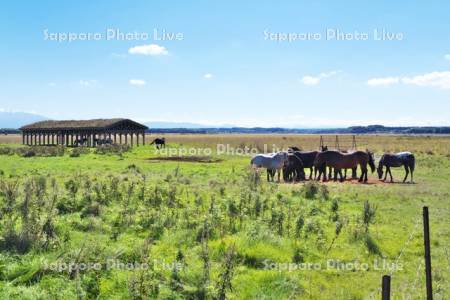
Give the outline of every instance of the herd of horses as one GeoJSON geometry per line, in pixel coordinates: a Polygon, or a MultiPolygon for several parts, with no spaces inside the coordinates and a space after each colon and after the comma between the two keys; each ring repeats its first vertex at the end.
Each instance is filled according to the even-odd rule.
{"type": "Polygon", "coordinates": [[[385,153],[378,162],[378,167],[375,166],[375,161],[373,153],[369,151],[362,151],[342,152],[329,149],[325,146],[319,151],[302,151],[297,147],[290,147],[288,150],[270,154],[258,154],[251,159],[251,165],[255,168],[263,168],[267,169],[267,181],[273,181],[277,173],[279,182],[282,175],[284,181],[288,182],[306,180],[305,172],[305,168],[310,170],[309,179],[327,181],[327,177],[336,181],[338,180],[338,174],[341,182],[345,180],[347,176],[347,170],[351,170],[352,174],[352,178],[365,183],[368,181],[368,166],[373,174],[376,169],[380,180],[386,181],[388,173],[390,176],[390,181],[393,182],[391,167],[404,167],[406,174],[403,180],[404,183],[410,173],[410,183],[413,183],[413,174],[415,167],[415,158],[413,154],[409,152],[391,153],[385,153]],[[357,176],[357,168],[361,169],[359,179],[357,176]]]}
{"type": "MultiPolygon", "coordinates": [[[[113,140],[110,138],[98,139],[96,137],[93,141],[95,146],[96,145],[109,145],[113,144],[113,140]]],[[[77,146],[84,146],[88,145],[88,138],[79,138],[74,141],[74,145],[77,146]]]]}

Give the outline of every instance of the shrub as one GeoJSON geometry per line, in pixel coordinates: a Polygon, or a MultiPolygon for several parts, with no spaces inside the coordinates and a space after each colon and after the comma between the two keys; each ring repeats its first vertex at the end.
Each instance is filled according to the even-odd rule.
{"type": "Polygon", "coordinates": [[[319,192],[320,198],[324,200],[328,200],[329,198],[329,191],[327,187],[327,186],[322,184],[322,185],[319,186],[319,192]]]}
{"type": "Polygon", "coordinates": [[[370,231],[369,230],[369,226],[373,221],[375,217],[376,209],[377,208],[373,206],[367,201],[364,202],[363,215],[363,223],[365,227],[366,232],[370,231]]]}
{"type": "Polygon", "coordinates": [[[10,147],[0,147],[0,155],[13,155],[15,152],[14,148],[10,147]]]}
{"type": "Polygon", "coordinates": [[[73,148],[70,154],[70,157],[78,157],[82,154],[89,154],[90,152],[90,150],[86,147],[75,147],[77,148],[73,148]]]}
{"type": "Polygon", "coordinates": [[[105,154],[115,154],[120,155],[123,153],[128,152],[131,148],[131,146],[126,144],[103,144],[105,145],[100,145],[96,146],[95,153],[104,155],[105,154]]]}
{"type": "Polygon", "coordinates": [[[364,237],[364,242],[367,249],[371,254],[381,255],[381,251],[379,247],[375,241],[371,236],[371,235],[367,233],[364,237]]]}
{"type": "Polygon", "coordinates": [[[306,199],[314,199],[319,190],[319,184],[315,182],[309,182],[305,184],[302,189],[303,189],[303,193],[306,199]]]}
{"type": "Polygon", "coordinates": [[[299,248],[296,247],[294,250],[294,253],[292,258],[292,262],[298,264],[302,263],[304,262],[304,258],[302,252],[299,248]]]}

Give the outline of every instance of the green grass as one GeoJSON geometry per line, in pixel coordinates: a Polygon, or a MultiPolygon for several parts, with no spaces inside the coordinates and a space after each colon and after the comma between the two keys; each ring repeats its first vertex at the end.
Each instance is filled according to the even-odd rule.
{"type": "MultiPolygon", "coordinates": [[[[372,173],[370,184],[342,183],[325,183],[328,196],[320,191],[312,197],[305,197],[308,184],[267,183],[263,172],[260,183],[254,184],[250,181],[249,157],[222,155],[217,163],[162,161],[147,160],[158,155],[150,146],[138,147],[121,155],[82,154],[78,157],[69,157],[69,151],[61,157],[26,157],[0,155],[0,183],[19,182],[15,205],[8,205],[4,189],[0,190],[0,242],[7,237],[7,226],[20,233],[28,233],[32,237],[29,248],[24,251],[3,248],[0,252],[0,296],[5,299],[98,298],[102,299],[197,298],[204,294],[208,298],[218,297],[223,278],[229,275],[232,288],[226,290],[227,299],[378,299],[382,275],[391,273],[390,269],[379,269],[383,262],[401,269],[392,271],[392,299],[423,299],[425,282],[423,266],[422,207],[426,205],[430,208],[434,297],[445,300],[450,293],[447,281],[450,277],[448,247],[450,240],[450,158],[445,154],[448,149],[437,149],[429,137],[421,142],[428,143],[434,152],[426,153],[426,146],[415,141],[424,151],[417,154],[416,184],[381,184],[372,173]],[[99,270],[59,271],[45,269],[45,264],[69,262],[103,264],[99,270]],[[148,263],[149,269],[133,270],[117,268],[106,270],[105,263],[113,258],[123,262],[148,263]],[[38,197],[36,188],[28,187],[32,194],[26,220],[22,216],[28,181],[36,185],[39,180],[45,180],[45,191],[38,197]],[[377,208],[367,233],[362,220],[365,200],[377,208]],[[50,217],[54,234],[50,239],[43,235],[44,224],[50,217]],[[356,266],[349,269],[327,266],[331,261],[356,266]],[[68,181],[79,185],[75,194],[70,195],[68,181]],[[232,253],[230,273],[226,275],[227,253],[232,253]],[[297,237],[296,225],[300,215],[304,221],[297,237]],[[344,225],[336,237],[336,220],[344,225]],[[173,264],[181,266],[179,272],[174,275],[173,264]],[[13,225],[8,225],[8,215],[14,216],[13,225]],[[308,268],[308,264],[320,265],[320,269],[308,268]],[[51,206],[52,196],[56,199],[55,207],[51,206]],[[56,181],[56,189],[52,189],[52,179],[56,181]],[[35,226],[26,228],[26,221],[35,226]],[[177,253],[182,253],[182,259],[177,259],[177,253]]],[[[397,181],[403,177],[403,169],[392,172],[397,181]]],[[[206,142],[197,143],[193,139],[183,144],[195,147],[206,142]]],[[[439,139],[439,143],[448,146],[450,142],[439,139]]]]}

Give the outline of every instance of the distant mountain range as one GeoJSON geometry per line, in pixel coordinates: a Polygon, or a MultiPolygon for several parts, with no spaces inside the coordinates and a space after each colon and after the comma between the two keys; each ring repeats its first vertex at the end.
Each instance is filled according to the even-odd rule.
{"type": "MultiPolygon", "coordinates": [[[[216,127],[214,126],[210,126],[197,123],[181,122],[166,122],[162,121],[160,122],[154,121],[156,122],[145,122],[144,124],[150,128],[168,129],[169,128],[186,128],[190,129],[197,128],[205,128],[216,127]]],[[[222,125],[220,126],[217,127],[232,127],[234,126],[222,125]]]]}
{"type": "Polygon", "coordinates": [[[49,119],[49,118],[39,115],[31,113],[21,112],[12,112],[0,111],[0,128],[9,129],[16,129],[27,124],[49,119]]]}
{"type": "MultiPolygon", "coordinates": [[[[145,125],[149,127],[151,132],[156,133],[197,133],[201,134],[212,133],[254,133],[258,134],[271,133],[289,134],[287,133],[310,134],[402,134],[450,134],[450,126],[440,127],[417,127],[413,126],[399,127],[388,127],[380,125],[359,126],[355,126],[344,128],[288,128],[274,127],[266,128],[258,127],[248,128],[225,124],[217,126],[206,125],[197,123],[181,122],[146,122],[145,125]]],[[[22,126],[35,122],[50,119],[47,117],[31,113],[19,112],[10,112],[0,111],[0,130],[10,129],[6,132],[15,132],[22,126]]]]}

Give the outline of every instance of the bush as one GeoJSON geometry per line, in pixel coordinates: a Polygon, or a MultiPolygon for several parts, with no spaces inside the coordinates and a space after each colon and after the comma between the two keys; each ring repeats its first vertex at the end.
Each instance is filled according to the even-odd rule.
{"type": "Polygon", "coordinates": [[[86,147],[75,147],[77,148],[73,148],[70,154],[70,157],[78,157],[82,154],[89,154],[90,152],[88,148],[86,147]]]}
{"type": "Polygon", "coordinates": [[[364,238],[364,242],[367,249],[371,254],[381,255],[381,251],[379,248],[379,247],[375,241],[371,236],[370,234],[366,234],[364,238]]]}
{"type": "Polygon", "coordinates": [[[15,152],[14,148],[10,147],[0,147],[0,155],[13,155],[15,152]]]}
{"type": "Polygon", "coordinates": [[[131,146],[126,144],[103,144],[105,145],[100,145],[96,146],[95,154],[115,154],[120,155],[123,153],[128,152],[131,148],[131,146]]]}
{"type": "Polygon", "coordinates": [[[63,146],[34,146],[30,147],[25,147],[17,148],[16,153],[21,156],[24,157],[31,157],[35,156],[42,157],[48,157],[63,156],[65,152],[65,147],[63,146]]]}
{"type": "Polygon", "coordinates": [[[316,195],[319,191],[319,184],[315,182],[307,182],[303,187],[303,193],[306,199],[314,199],[316,195]]]}

